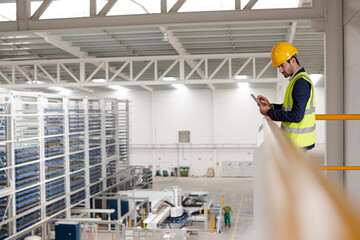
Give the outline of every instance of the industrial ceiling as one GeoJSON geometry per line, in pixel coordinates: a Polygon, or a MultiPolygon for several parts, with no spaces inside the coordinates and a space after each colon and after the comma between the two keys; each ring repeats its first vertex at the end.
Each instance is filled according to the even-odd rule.
{"type": "MultiPolygon", "coordinates": [[[[313,19],[301,19],[276,17],[276,14],[285,12],[279,9],[263,10],[249,9],[245,8],[226,11],[208,12],[206,17],[200,14],[192,13],[168,12],[156,14],[145,14],[133,16],[127,19],[127,15],[117,16],[98,16],[74,19],[74,28],[67,22],[62,24],[61,19],[50,20],[44,19],[24,18],[29,26],[21,27],[21,15],[16,21],[0,22],[0,83],[7,88],[40,90],[54,85],[94,92],[94,88],[106,90],[111,85],[120,85],[129,89],[156,90],[169,88],[169,84],[182,83],[191,88],[205,88],[218,89],[235,87],[237,82],[249,82],[252,87],[275,87],[279,79],[276,69],[272,69],[270,63],[270,51],[277,42],[284,41],[292,42],[299,52],[299,61],[310,74],[324,74],[324,34],[321,27],[311,27],[322,21],[322,16],[318,17],[314,14],[313,19]],[[251,17],[241,16],[243,12],[252,12],[258,17],[261,11],[274,12],[275,16],[255,19],[251,17]],[[174,24],[168,15],[183,18],[201,16],[190,23],[186,20],[174,24]],[[112,23],[98,27],[104,19],[112,23]],[[145,21],[136,21],[136,16],[142,19],[149,19],[149,24],[145,21]],[[213,15],[215,20],[205,22],[213,15]],[[97,23],[92,21],[97,18],[102,20],[97,23]],[[112,20],[117,21],[124,20],[117,25],[112,20]],[[218,18],[227,14],[231,17],[218,18]],[[85,22],[85,26],[80,24],[81,19],[85,22]],[[239,15],[239,21],[233,21],[237,19],[235,14],[239,15]],[[160,16],[157,21],[154,15],[160,16]],[[14,28],[12,23],[17,24],[14,28]],[[170,19],[166,22],[158,23],[170,19]]],[[[300,1],[302,7],[291,11],[311,9],[309,1],[300,1]]],[[[324,86],[323,78],[315,85],[324,86]]],[[[247,3],[257,4],[252,0],[247,3]]],[[[179,0],[175,5],[185,1],[179,0]]],[[[97,14],[104,10],[105,6],[97,14]]],[[[48,1],[44,1],[42,6],[48,1]]]]}

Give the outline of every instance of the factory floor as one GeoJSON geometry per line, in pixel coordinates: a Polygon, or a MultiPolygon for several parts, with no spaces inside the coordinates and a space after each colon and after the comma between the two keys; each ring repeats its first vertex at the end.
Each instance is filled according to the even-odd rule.
{"type": "MultiPolygon", "coordinates": [[[[212,200],[214,206],[222,203],[222,196],[224,196],[225,204],[228,203],[234,213],[231,216],[231,228],[227,227],[224,227],[223,231],[219,234],[203,232],[198,235],[191,235],[189,239],[193,240],[198,239],[217,239],[226,240],[241,239],[245,231],[251,226],[253,219],[253,178],[215,178],[181,177],[154,177],[153,189],[172,189],[173,186],[178,186],[184,190],[197,190],[208,191],[212,200]]],[[[204,228],[204,224],[194,224],[191,228],[204,228]]]]}
{"type": "MultiPolygon", "coordinates": [[[[219,234],[208,232],[201,232],[197,235],[191,235],[187,240],[234,240],[241,239],[245,232],[251,225],[253,221],[253,178],[223,178],[219,177],[215,178],[197,177],[154,177],[153,182],[153,189],[172,189],[174,185],[179,187],[184,190],[208,191],[214,206],[222,203],[222,196],[224,196],[225,204],[228,203],[234,213],[231,216],[231,228],[228,227],[224,227],[223,231],[219,234]]],[[[97,239],[106,240],[115,239],[113,233],[99,231],[98,234],[97,239]]],[[[191,227],[193,229],[204,229],[204,223],[194,223],[191,227]]],[[[210,216],[213,214],[213,210],[209,212],[210,216]]]]}

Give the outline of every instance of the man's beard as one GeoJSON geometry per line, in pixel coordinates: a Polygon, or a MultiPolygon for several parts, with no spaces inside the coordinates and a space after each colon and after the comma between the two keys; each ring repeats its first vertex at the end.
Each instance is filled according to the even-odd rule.
{"type": "Polygon", "coordinates": [[[290,75],[285,72],[282,73],[285,78],[288,78],[290,75]]]}

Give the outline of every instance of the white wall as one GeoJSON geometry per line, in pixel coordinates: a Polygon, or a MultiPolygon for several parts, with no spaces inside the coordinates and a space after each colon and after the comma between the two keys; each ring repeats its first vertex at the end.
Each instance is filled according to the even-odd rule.
{"type": "MultiPolygon", "coordinates": [[[[222,161],[253,161],[253,147],[255,146],[258,129],[262,122],[262,118],[255,103],[248,93],[261,94],[268,97],[273,103],[276,99],[276,89],[266,88],[257,88],[245,90],[237,89],[218,89],[214,92],[210,90],[167,90],[150,92],[146,91],[111,92],[98,92],[96,97],[113,97],[130,100],[130,142],[132,146],[130,159],[132,165],[152,165],[155,170],[159,168],[170,172],[172,168],[179,166],[190,166],[190,175],[199,176],[204,176],[208,168],[215,168],[215,176],[221,176],[222,170],[222,161]],[[191,131],[191,145],[187,144],[178,145],[178,133],[181,129],[191,131]],[[152,143],[157,145],[157,150],[150,149],[152,143]],[[217,150],[212,149],[215,143],[217,150]],[[190,146],[196,149],[188,149],[190,146]]],[[[316,90],[317,112],[324,109],[321,103],[324,93],[322,88],[316,90]]],[[[319,132],[317,140],[323,143],[323,127],[318,126],[319,132]]]]}

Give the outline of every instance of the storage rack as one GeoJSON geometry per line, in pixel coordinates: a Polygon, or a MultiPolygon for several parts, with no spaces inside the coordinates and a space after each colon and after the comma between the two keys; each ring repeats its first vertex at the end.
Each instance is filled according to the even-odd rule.
{"type": "Polygon", "coordinates": [[[13,92],[0,96],[0,239],[23,239],[30,230],[41,235],[46,235],[46,222],[53,218],[58,218],[70,216],[72,207],[82,204],[89,208],[92,196],[99,193],[120,181],[120,177],[112,177],[103,182],[102,179],[115,173],[129,166],[128,149],[128,124],[129,104],[127,100],[78,98],[72,98],[36,93],[28,93],[13,92]]]}
{"type": "Polygon", "coordinates": [[[126,100],[119,100],[119,102],[117,111],[118,131],[117,129],[118,134],[119,144],[118,143],[119,148],[120,162],[119,160],[120,168],[126,168],[129,164],[129,154],[128,150],[129,142],[129,102],[126,100]]]}

